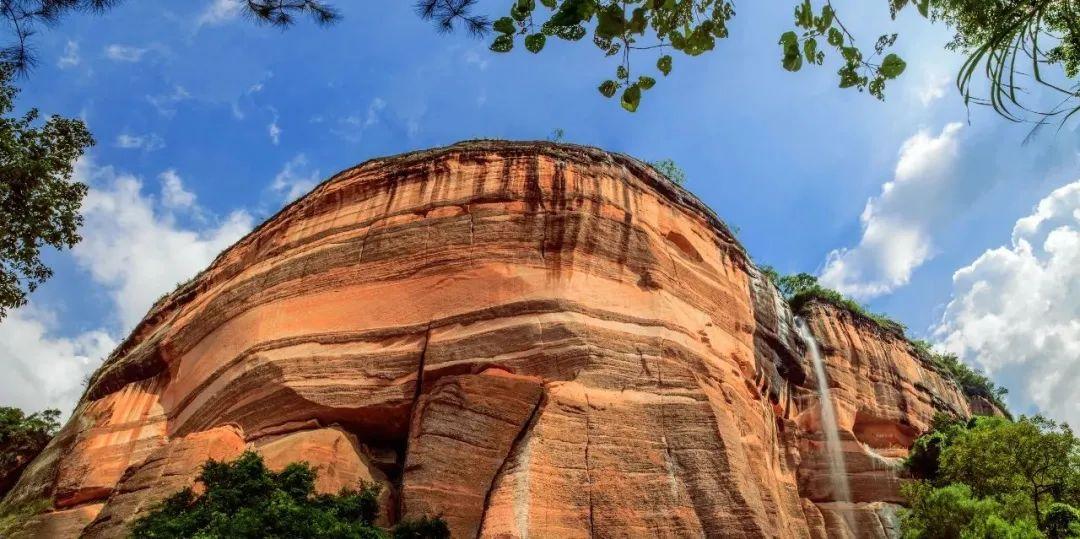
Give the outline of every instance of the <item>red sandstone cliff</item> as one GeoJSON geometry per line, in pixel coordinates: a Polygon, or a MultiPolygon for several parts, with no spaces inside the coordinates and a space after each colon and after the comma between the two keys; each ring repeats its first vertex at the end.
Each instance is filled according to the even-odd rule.
{"type": "Polygon", "coordinates": [[[805,314],[824,351],[838,409],[855,504],[836,503],[823,480],[816,388],[786,305],[721,222],[695,198],[632,158],[583,147],[542,143],[474,142],[373,161],[342,172],[275,216],[221,255],[205,272],[159,302],[94,377],[68,424],[3,500],[9,506],[47,499],[53,507],[22,525],[24,536],[113,537],[161,498],[189,484],[206,458],[227,459],[253,447],[273,466],[304,459],[319,467],[322,492],[368,480],[384,484],[384,523],[422,514],[442,514],[457,536],[548,537],[629,536],[803,537],[845,534],[844,510],[857,516],[861,536],[888,536],[890,503],[898,501],[892,465],[937,409],[967,415],[969,407],[954,386],[922,367],[907,343],[835,308],[813,304],[805,314]]]}

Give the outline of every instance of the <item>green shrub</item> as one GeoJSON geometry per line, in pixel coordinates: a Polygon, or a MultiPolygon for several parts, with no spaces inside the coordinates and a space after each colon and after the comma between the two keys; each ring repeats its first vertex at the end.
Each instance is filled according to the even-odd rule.
{"type": "Polygon", "coordinates": [[[1046,537],[1080,537],[1080,517],[1075,508],[1080,502],[1080,493],[1071,487],[1080,481],[1080,442],[1068,426],[1038,417],[1022,417],[1015,422],[999,417],[979,417],[963,421],[941,416],[935,418],[932,430],[915,441],[904,467],[918,480],[905,485],[902,491],[910,507],[903,515],[901,523],[905,537],[998,537],[1007,538],[1046,537]]]}
{"type": "Polygon", "coordinates": [[[983,397],[992,403],[1005,414],[1010,415],[1003,399],[1008,392],[1007,388],[995,384],[984,374],[966,365],[955,354],[946,354],[934,352],[930,344],[923,340],[913,340],[912,344],[923,360],[928,362],[937,370],[945,374],[951,379],[955,381],[965,395],[969,397],[983,397]]]}
{"type": "MultiPolygon", "coordinates": [[[[343,538],[347,539],[388,538],[390,534],[374,525],[379,510],[377,486],[363,486],[358,490],[344,489],[336,495],[314,494],[316,471],[306,463],[292,463],[278,473],[267,469],[260,455],[249,450],[232,462],[209,461],[203,467],[198,479],[206,489],[198,496],[191,488],[185,489],[170,497],[152,512],[139,519],[134,525],[132,536],[138,538],[343,538]]],[[[449,538],[448,529],[442,519],[422,519],[423,525],[408,524],[409,538],[449,538]]]]}

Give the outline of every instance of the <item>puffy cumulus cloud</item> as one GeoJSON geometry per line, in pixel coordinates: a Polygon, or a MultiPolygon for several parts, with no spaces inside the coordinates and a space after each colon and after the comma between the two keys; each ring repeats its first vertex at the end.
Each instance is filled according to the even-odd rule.
{"type": "Polygon", "coordinates": [[[285,163],[282,169],[275,177],[271,185],[271,190],[279,194],[286,202],[290,202],[305,194],[315,187],[320,182],[319,169],[308,170],[309,164],[306,155],[301,153],[285,163]]]}
{"type": "Polygon", "coordinates": [[[138,322],[156,299],[201,270],[221,251],[241,237],[252,228],[252,217],[244,211],[235,211],[216,224],[202,229],[191,229],[178,225],[172,213],[166,210],[185,206],[194,210],[194,195],[184,190],[176,171],[166,171],[162,176],[162,204],[156,204],[154,198],[142,193],[143,183],[134,176],[115,173],[111,167],[92,169],[88,184],[92,186],[83,204],[84,225],[81,231],[83,239],[72,251],[78,264],[89,271],[94,281],[105,286],[112,296],[123,331],[128,331],[138,322]]]}
{"type": "Polygon", "coordinates": [[[951,218],[956,207],[971,196],[965,184],[975,180],[954,173],[962,124],[950,122],[936,136],[924,130],[905,141],[900,150],[893,180],[884,184],[879,195],[868,200],[861,215],[862,235],[858,246],[835,250],[828,254],[820,279],[824,285],[861,299],[880,296],[908,283],[913,271],[932,256],[932,231],[944,221],[951,218]]]}
{"type": "Polygon", "coordinates": [[[32,413],[47,408],[57,408],[65,415],[71,411],[84,386],[83,381],[118,343],[112,336],[101,330],[93,330],[71,337],[55,335],[56,321],[54,313],[31,305],[12,312],[0,325],[0,362],[5,374],[0,379],[0,391],[5,405],[18,407],[32,413]]]}
{"type": "Polygon", "coordinates": [[[1075,181],[1054,191],[1040,202],[1032,214],[1017,221],[1014,227],[1010,244],[986,251],[969,265],[956,271],[953,277],[953,296],[933,333],[945,349],[986,370],[1000,383],[1027,397],[1048,415],[1080,426],[1080,399],[1076,396],[1080,381],[1080,181],[1075,181]]]}
{"type": "Polygon", "coordinates": [[[59,334],[56,313],[34,302],[10,313],[0,326],[0,368],[5,374],[0,380],[0,392],[6,404],[33,411],[53,406],[69,413],[84,387],[84,379],[135,325],[156,299],[207,266],[216,255],[252,228],[252,217],[243,211],[235,211],[211,224],[174,169],[159,175],[161,190],[158,196],[144,193],[142,182],[132,175],[116,173],[111,167],[97,167],[87,158],[77,164],[75,178],[91,186],[83,205],[84,225],[80,231],[84,239],[71,251],[76,263],[88,272],[93,282],[85,286],[89,294],[100,289],[111,298],[116,319],[103,322],[103,327],[72,335],[59,334]],[[187,227],[177,223],[177,213],[186,213],[198,216],[199,227],[187,227]]]}

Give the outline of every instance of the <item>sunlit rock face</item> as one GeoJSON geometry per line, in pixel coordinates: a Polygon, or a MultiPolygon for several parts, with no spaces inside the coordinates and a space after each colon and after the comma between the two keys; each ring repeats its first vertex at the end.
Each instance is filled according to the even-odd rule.
{"type": "Polygon", "coordinates": [[[326,493],[363,482],[383,485],[381,523],[440,513],[457,537],[571,537],[616,536],[812,537],[845,533],[843,513],[858,514],[860,535],[885,536],[896,533],[888,520],[898,484],[889,465],[939,408],[966,415],[966,401],[935,373],[924,372],[901,342],[868,330],[835,310],[815,307],[808,319],[824,350],[848,457],[854,503],[833,501],[820,474],[816,390],[786,305],[721,222],[693,197],[633,158],[584,147],[543,143],[471,142],[364,163],[328,180],[220,255],[204,273],[161,300],[95,376],[70,421],[5,498],[6,505],[49,499],[53,508],[25,523],[16,533],[27,536],[116,537],[163,497],[192,483],[206,458],[231,459],[248,448],[262,453],[273,469],[303,459],[320,469],[319,490],[326,493]]]}
{"type": "Polygon", "coordinates": [[[812,516],[812,527],[831,537],[848,535],[889,536],[896,532],[895,504],[902,502],[898,469],[914,439],[927,430],[934,415],[939,411],[966,418],[972,413],[967,399],[955,383],[944,377],[920,359],[913,346],[898,332],[883,328],[867,318],[822,302],[813,302],[801,310],[816,338],[825,362],[826,372],[835,405],[851,500],[838,500],[830,485],[828,463],[820,430],[816,387],[800,388],[797,421],[800,433],[799,452],[802,458],[798,474],[800,495],[816,503],[823,517],[812,516]]]}

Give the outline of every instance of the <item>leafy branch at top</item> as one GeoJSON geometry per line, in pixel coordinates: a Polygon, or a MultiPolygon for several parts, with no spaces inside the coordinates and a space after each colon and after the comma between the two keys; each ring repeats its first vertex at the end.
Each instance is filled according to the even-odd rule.
{"type": "MultiPolygon", "coordinates": [[[[854,37],[841,22],[830,2],[826,1],[816,15],[810,0],[804,0],[795,10],[795,25],[803,32],[789,31],[781,35],[779,42],[783,51],[782,64],[787,71],[799,71],[804,64],[822,65],[826,57],[823,47],[819,45],[819,40],[839,54],[844,63],[838,71],[839,87],[866,90],[877,99],[884,99],[884,89],[887,80],[895,79],[902,74],[907,64],[894,53],[885,54],[886,50],[895,44],[897,34],[880,36],[874,46],[874,54],[867,59],[860,48],[856,46],[854,37]],[[875,61],[878,56],[883,56],[880,61],[875,61]]],[[[898,8],[895,1],[891,4],[894,17],[898,8]]],[[[919,11],[925,15],[925,1],[919,11]]]]}
{"type": "Polygon", "coordinates": [[[728,36],[727,22],[735,15],[734,4],[724,0],[624,0],[607,2],[596,0],[539,0],[539,7],[536,0],[513,0],[508,15],[496,20],[492,27],[497,34],[490,46],[491,50],[502,53],[511,51],[520,37],[526,50],[535,54],[543,50],[549,37],[574,42],[581,40],[591,33],[593,43],[604,56],[619,57],[614,76],[600,83],[597,90],[604,96],[610,98],[621,92],[620,105],[629,112],[637,111],[643,93],[656,85],[655,73],[666,76],[671,72],[673,60],[670,50],[690,56],[698,56],[713,49],[717,40],[728,36]],[[633,51],[653,51],[655,71],[650,74],[636,75],[631,59],[633,51]]]}

